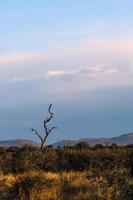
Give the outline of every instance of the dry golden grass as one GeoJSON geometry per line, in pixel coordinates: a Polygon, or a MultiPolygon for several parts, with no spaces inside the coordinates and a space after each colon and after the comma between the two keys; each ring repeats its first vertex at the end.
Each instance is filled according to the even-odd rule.
{"type": "MultiPolygon", "coordinates": [[[[28,173],[20,174],[15,176],[11,174],[4,176],[6,175],[0,174],[0,200],[96,200],[105,199],[107,200],[120,199],[122,200],[120,188],[116,184],[109,185],[107,178],[102,176],[96,177],[91,171],[85,172],[71,172],[67,173],[67,172],[58,173],[46,172],[32,171],[28,173]]],[[[129,186],[133,184],[133,179],[129,179],[129,186]]],[[[121,169],[120,173],[124,173],[121,169]]]]}

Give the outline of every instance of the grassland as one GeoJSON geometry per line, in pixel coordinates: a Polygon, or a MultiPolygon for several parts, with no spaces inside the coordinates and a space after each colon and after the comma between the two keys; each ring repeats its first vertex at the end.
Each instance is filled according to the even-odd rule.
{"type": "Polygon", "coordinates": [[[82,144],[82,146],[62,148],[58,149],[47,148],[44,152],[40,152],[39,149],[31,147],[15,148],[0,148],[0,154],[0,200],[133,200],[133,150],[132,146],[126,147],[106,147],[98,146],[94,148],[91,148],[82,144]]]}
{"type": "Polygon", "coordinates": [[[14,175],[12,174],[5,175],[1,174],[0,177],[0,200],[101,200],[121,200],[123,199],[128,200],[132,200],[133,190],[133,178],[128,178],[126,172],[122,169],[118,169],[111,172],[104,172],[104,176],[102,174],[96,177],[95,172],[88,171],[80,172],[64,172],[60,173],[32,171],[31,172],[14,175]]]}

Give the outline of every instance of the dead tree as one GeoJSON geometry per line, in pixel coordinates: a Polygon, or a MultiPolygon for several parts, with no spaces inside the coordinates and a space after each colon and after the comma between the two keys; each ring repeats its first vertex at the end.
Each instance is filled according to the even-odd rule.
{"type": "Polygon", "coordinates": [[[37,135],[41,142],[40,150],[43,151],[45,146],[46,141],[50,133],[55,129],[57,129],[57,127],[48,128],[48,124],[52,119],[53,118],[54,118],[52,111],[51,113],[52,104],[50,104],[48,110],[49,115],[46,119],[45,118],[43,123],[44,129],[44,135],[42,135],[39,133],[38,132],[35,128],[32,128],[31,131],[35,134],[37,135]]]}

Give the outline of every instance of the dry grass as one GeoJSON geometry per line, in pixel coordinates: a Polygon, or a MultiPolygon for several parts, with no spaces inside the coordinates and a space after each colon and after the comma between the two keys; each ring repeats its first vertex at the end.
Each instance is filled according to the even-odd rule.
{"type": "MultiPolygon", "coordinates": [[[[56,173],[48,172],[48,173],[33,171],[29,173],[19,174],[15,176],[11,174],[4,176],[2,173],[0,176],[0,200],[101,200],[99,199],[111,200],[115,199],[120,200],[124,199],[125,200],[122,196],[122,192],[120,187],[116,183],[112,184],[108,184],[108,178],[103,176],[96,177],[91,171],[85,172],[70,172],[56,173]]],[[[133,179],[130,179],[125,187],[129,187],[133,186],[133,179]]],[[[118,172],[123,173],[121,170],[118,172]]],[[[128,199],[130,200],[130,195],[128,199]]]]}

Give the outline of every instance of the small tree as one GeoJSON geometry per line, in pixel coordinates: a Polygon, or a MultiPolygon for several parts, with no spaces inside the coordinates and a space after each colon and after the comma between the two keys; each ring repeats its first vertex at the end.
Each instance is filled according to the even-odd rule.
{"type": "Polygon", "coordinates": [[[44,135],[39,134],[37,130],[34,128],[31,129],[32,132],[37,135],[41,142],[41,145],[40,148],[42,152],[45,146],[46,141],[50,133],[55,129],[57,129],[57,127],[48,128],[48,124],[52,119],[53,118],[54,118],[52,111],[51,113],[52,104],[50,104],[48,110],[49,115],[46,119],[45,117],[43,124],[45,133],[44,134],[44,135]]]}
{"type": "Polygon", "coordinates": [[[76,149],[82,150],[85,149],[90,149],[90,147],[88,143],[84,141],[81,141],[75,145],[76,149]]]}

